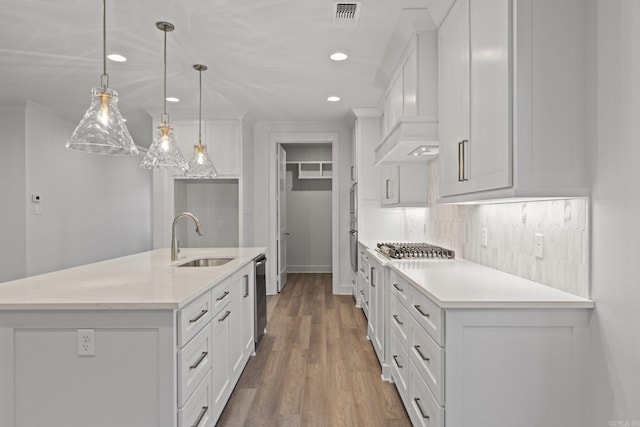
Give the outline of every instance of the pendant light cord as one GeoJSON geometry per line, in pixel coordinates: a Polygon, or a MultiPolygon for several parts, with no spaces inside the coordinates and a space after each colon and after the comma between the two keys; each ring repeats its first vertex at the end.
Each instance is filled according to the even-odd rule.
{"type": "Polygon", "coordinates": [[[103,89],[108,88],[107,61],[106,54],[107,47],[106,46],[106,0],[103,0],[103,73],[101,77],[101,84],[103,89]]]}
{"type": "Polygon", "coordinates": [[[166,99],[167,85],[166,71],[167,65],[167,32],[165,29],[164,34],[164,90],[164,100],[163,98],[164,104],[164,110],[163,115],[166,119],[167,115],[166,108],[167,103],[166,99]]]}
{"type": "Polygon", "coordinates": [[[201,139],[201,124],[202,120],[201,116],[202,106],[202,70],[199,70],[199,137],[198,142],[199,146],[202,146],[201,139]]]}

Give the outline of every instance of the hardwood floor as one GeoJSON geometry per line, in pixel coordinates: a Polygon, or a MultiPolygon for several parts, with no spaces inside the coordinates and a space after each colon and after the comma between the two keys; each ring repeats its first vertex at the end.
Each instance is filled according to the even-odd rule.
{"type": "Polygon", "coordinates": [[[371,344],[366,337],[366,318],[360,309],[355,308],[353,297],[333,295],[331,291],[331,274],[289,274],[287,284],[280,295],[268,297],[268,317],[267,332],[259,346],[257,353],[248,363],[217,425],[224,426],[411,426],[410,421],[394,385],[380,380],[381,369],[371,344]]]}

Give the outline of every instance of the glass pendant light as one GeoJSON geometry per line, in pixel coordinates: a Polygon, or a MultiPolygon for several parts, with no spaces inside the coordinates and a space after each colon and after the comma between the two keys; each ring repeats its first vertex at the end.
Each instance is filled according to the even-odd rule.
{"type": "Polygon", "coordinates": [[[189,178],[216,178],[217,172],[212,161],[207,153],[206,145],[202,144],[201,126],[202,122],[202,71],[208,70],[206,66],[201,64],[196,64],[192,67],[199,72],[199,125],[198,144],[194,146],[194,154],[189,163],[189,169],[185,172],[185,176],[189,178]]]}
{"type": "Polygon", "coordinates": [[[118,96],[116,91],[108,88],[108,78],[106,67],[106,0],[103,0],[103,73],[101,77],[101,87],[91,89],[91,104],[66,144],[66,148],[92,153],[112,155],[138,155],[138,150],[117,107],[117,100],[118,96]]]}
{"type": "Polygon", "coordinates": [[[181,152],[175,139],[173,129],[169,123],[169,116],[166,111],[166,50],[167,32],[173,31],[175,27],[170,23],[161,21],[156,23],[157,28],[164,32],[164,111],[161,117],[161,122],[156,131],[156,136],[140,166],[148,169],[164,167],[165,168],[173,167],[179,170],[184,171],[188,169],[188,165],[181,152]]]}

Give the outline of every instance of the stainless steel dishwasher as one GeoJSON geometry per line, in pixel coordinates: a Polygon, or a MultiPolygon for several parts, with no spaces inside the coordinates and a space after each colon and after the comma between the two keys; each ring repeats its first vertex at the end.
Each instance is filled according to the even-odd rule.
{"type": "Polygon", "coordinates": [[[255,322],[255,328],[254,333],[256,349],[266,331],[267,319],[266,290],[266,263],[267,259],[265,255],[262,254],[254,259],[255,269],[255,311],[254,316],[255,322]]]}

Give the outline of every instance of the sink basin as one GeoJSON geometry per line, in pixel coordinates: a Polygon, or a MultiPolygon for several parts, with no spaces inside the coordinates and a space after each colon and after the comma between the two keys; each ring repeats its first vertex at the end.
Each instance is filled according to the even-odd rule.
{"type": "Polygon", "coordinates": [[[236,258],[227,258],[217,257],[215,258],[203,258],[195,259],[185,263],[177,265],[179,267],[210,267],[221,266],[235,259],[236,258]]]}

